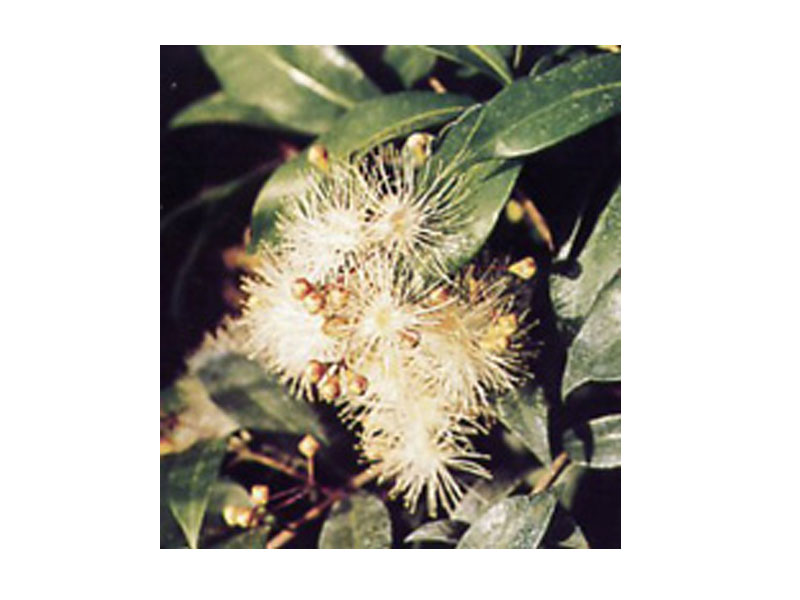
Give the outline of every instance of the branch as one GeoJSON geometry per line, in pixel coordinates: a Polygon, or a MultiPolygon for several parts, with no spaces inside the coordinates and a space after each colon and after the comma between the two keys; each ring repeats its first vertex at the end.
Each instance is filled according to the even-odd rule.
{"type": "Polygon", "coordinates": [[[311,508],[301,517],[288,525],[271,539],[269,541],[266,546],[267,549],[275,549],[280,548],[293,539],[296,535],[299,528],[303,525],[323,515],[327,508],[332,505],[335,501],[342,499],[347,496],[349,492],[354,491],[360,488],[377,477],[377,471],[369,467],[368,469],[350,479],[346,487],[331,494],[321,502],[311,508]]]}

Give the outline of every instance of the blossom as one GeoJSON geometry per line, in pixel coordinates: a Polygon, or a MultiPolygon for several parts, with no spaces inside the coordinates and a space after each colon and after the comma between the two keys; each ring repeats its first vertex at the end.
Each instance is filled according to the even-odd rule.
{"type": "Polygon", "coordinates": [[[334,403],[343,422],[355,431],[363,458],[376,470],[381,481],[393,481],[392,495],[402,495],[410,511],[424,498],[429,512],[453,511],[463,491],[460,476],[490,477],[469,437],[484,431],[483,423],[493,417],[492,395],[510,390],[522,376],[522,316],[515,310],[513,277],[503,265],[492,265],[479,275],[472,268],[454,277],[445,270],[463,241],[459,231],[469,218],[460,201],[466,191],[461,178],[444,178],[416,154],[383,147],[355,164],[329,162],[309,175],[307,190],[287,200],[278,216],[276,244],[259,246],[254,268],[242,285],[247,298],[241,319],[227,326],[216,345],[224,345],[232,333],[247,354],[286,381],[300,397],[334,403]]]}

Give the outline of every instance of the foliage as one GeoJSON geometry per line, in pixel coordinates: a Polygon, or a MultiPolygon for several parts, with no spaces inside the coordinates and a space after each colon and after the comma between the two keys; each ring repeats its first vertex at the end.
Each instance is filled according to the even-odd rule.
{"type": "Polygon", "coordinates": [[[170,120],[175,132],[214,125],[247,127],[264,136],[285,136],[306,146],[263,179],[271,169],[261,167],[218,186],[162,218],[162,236],[168,236],[174,223],[201,205],[218,216],[249,183],[261,184],[252,199],[250,251],[275,240],[277,212],[312,182],[308,175],[316,167],[312,148],[324,147],[331,159],[363,157],[378,144],[404,141],[412,132],[432,132],[432,150],[426,158],[437,172],[465,179],[468,192],[461,201],[471,217],[460,229],[463,243],[445,258],[450,273],[487,253],[535,258],[535,275],[519,282],[529,290],[531,326],[526,334],[535,349],[528,365],[534,376],[512,392],[492,399],[499,430],[505,433],[498,452],[508,457],[506,469],[493,469],[492,481],[475,480],[452,514],[425,522],[390,500],[367,470],[360,473],[346,453],[353,440],[331,417],[329,410],[293,399],[284,384],[246,356],[221,346],[162,393],[161,547],[261,548],[292,544],[301,530],[316,538],[304,544],[324,548],[449,547],[462,548],[588,548],[590,544],[572,504],[586,474],[621,467],[619,407],[605,408],[601,397],[618,395],[621,378],[621,189],[618,181],[597,200],[571,205],[538,206],[527,189],[545,153],[562,152],[565,162],[589,131],[620,116],[621,55],[616,47],[456,46],[388,46],[379,53],[382,68],[396,78],[395,89],[388,89],[344,49],[331,46],[202,46],[200,52],[218,80],[220,89],[192,102],[170,120]],[[426,89],[430,77],[446,79],[451,93],[426,89]],[[548,226],[548,215],[558,212],[564,218],[557,228],[548,226]],[[165,447],[181,433],[184,444],[165,447]]]}

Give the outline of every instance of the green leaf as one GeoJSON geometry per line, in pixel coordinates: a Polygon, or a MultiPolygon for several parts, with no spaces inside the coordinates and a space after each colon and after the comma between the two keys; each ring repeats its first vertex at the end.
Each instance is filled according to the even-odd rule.
{"type": "Polygon", "coordinates": [[[373,495],[363,492],[359,492],[337,502],[332,508],[331,513],[323,524],[318,544],[319,548],[328,549],[336,548],[363,549],[367,548],[380,549],[390,548],[392,540],[390,515],[382,501],[373,495]]]}
{"type": "MultiPolygon", "coordinates": [[[[522,167],[522,162],[517,160],[490,160],[467,168],[464,175],[468,182],[466,186],[469,192],[458,200],[464,211],[465,223],[460,232],[461,242],[449,260],[451,269],[456,269],[470,261],[482,247],[494,228],[506,202],[510,196],[522,167]]],[[[477,128],[482,117],[482,111],[478,105],[467,111],[441,133],[437,149],[431,160],[434,165],[434,171],[441,169],[442,177],[455,176],[463,167],[462,159],[477,128]]]]}
{"type": "Polygon", "coordinates": [[[512,76],[502,52],[498,46],[488,45],[429,45],[423,47],[442,57],[455,62],[472,67],[492,77],[505,84],[511,84],[512,76]]]}
{"type": "Polygon", "coordinates": [[[328,439],[313,409],[308,403],[292,398],[284,387],[280,384],[258,364],[242,356],[233,353],[210,359],[196,374],[204,383],[213,401],[242,427],[268,431],[301,435],[310,433],[319,441],[327,443],[328,439]]]}
{"type": "Polygon", "coordinates": [[[216,549],[265,549],[269,534],[272,526],[266,525],[264,526],[247,530],[244,532],[233,536],[213,546],[216,549]]]}
{"type": "Polygon", "coordinates": [[[502,500],[493,506],[470,527],[459,542],[457,549],[531,549],[539,547],[554,511],[557,501],[553,493],[545,492],[532,496],[516,496],[502,500]]]}
{"type": "Polygon", "coordinates": [[[170,128],[178,128],[190,126],[213,124],[225,124],[242,125],[270,129],[282,129],[283,127],[260,108],[235,101],[223,92],[219,91],[198,100],[180,111],[170,122],[170,128]]]}
{"type": "Polygon", "coordinates": [[[589,545],[581,529],[573,517],[559,505],[557,506],[549,528],[542,543],[542,547],[546,548],[561,549],[589,549],[589,545]]]}
{"type": "Polygon", "coordinates": [[[472,137],[468,153],[470,160],[483,160],[494,157],[512,158],[538,152],[619,113],[620,109],[620,55],[605,54],[563,65],[533,79],[519,79],[499,93],[485,105],[479,126],[472,137]]]}
{"type": "Polygon", "coordinates": [[[434,68],[436,61],[435,55],[416,46],[404,45],[387,45],[383,55],[383,61],[389,65],[396,73],[405,87],[410,88],[420,79],[426,75],[434,68]]]}
{"type": "Polygon", "coordinates": [[[479,519],[488,509],[500,500],[506,497],[520,485],[521,481],[520,477],[512,477],[506,474],[494,474],[493,480],[479,480],[469,488],[459,503],[452,515],[452,519],[468,523],[472,523],[479,519]]]}
{"type": "Polygon", "coordinates": [[[413,531],[405,538],[404,543],[425,542],[432,542],[452,545],[456,545],[460,537],[464,532],[468,525],[463,522],[447,519],[442,519],[425,523],[413,531]]]}
{"type": "MultiPolygon", "coordinates": [[[[446,122],[461,113],[472,102],[469,98],[451,94],[437,94],[430,92],[412,91],[388,95],[361,103],[357,108],[340,119],[331,130],[316,140],[327,149],[332,159],[347,160],[353,153],[361,153],[389,140],[446,122]]],[[[299,196],[308,189],[310,167],[307,160],[307,152],[303,152],[279,168],[261,189],[253,208],[252,223],[253,240],[250,249],[254,249],[259,241],[272,241],[274,237],[275,214],[286,198],[299,196]]]]}
{"type": "Polygon", "coordinates": [[[300,132],[317,134],[328,130],[338,117],[361,101],[379,95],[379,89],[368,80],[359,66],[335,46],[201,46],[201,51],[227,95],[238,102],[260,108],[275,122],[300,132]]]}
{"type": "Polygon", "coordinates": [[[160,462],[160,548],[167,549],[188,548],[183,532],[175,519],[169,506],[168,487],[168,475],[177,455],[167,455],[161,457],[160,462]]]}
{"type": "Polygon", "coordinates": [[[532,390],[523,388],[511,392],[502,396],[497,399],[498,416],[500,420],[506,427],[517,435],[540,462],[546,465],[551,462],[551,453],[548,438],[548,412],[543,390],[539,385],[532,390]]]}
{"type": "Polygon", "coordinates": [[[621,272],[617,271],[616,275],[603,289],[597,297],[586,319],[568,350],[567,359],[562,385],[562,398],[566,398],[572,390],[589,381],[618,381],[621,377],[621,272]]]}
{"type": "Polygon", "coordinates": [[[588,313],[600,292],[616,274],[620,267],[621,255],[620,239],[621,233],[621,192],[619,186],[600,216],[587,242],[580,255],[581,275],[576,279],[569,279],[561,275],[553,275],[550,279],[550,290],[554,308],[561,319],[570,320],[582,320],[588,313]]]}
{"type": "Polygon", "coordinates": [[[583,426],[575,427],[564,432],[563,446],[573,462],[593,468],[606,469],[615,468],[621,466],[621,415],[611,415],[591,420],[583,426]]]}
{"type": "Polygon", "coordinates": [[[171,463],[167,477],[166,494],[168,505],[175,519],[180,526],[191,548],[197,548],[198,537],[208,501],[212,484],[216,479],[226,448],[226,440],[210,440],[196,443],[192,448],[175,456],[171,463]]]}

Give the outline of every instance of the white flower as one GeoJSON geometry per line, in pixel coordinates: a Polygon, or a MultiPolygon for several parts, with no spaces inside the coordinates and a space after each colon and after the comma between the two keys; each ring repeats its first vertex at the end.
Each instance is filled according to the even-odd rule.
{"type": "Polygon", "coordinates": [[[491,394],[509,390],[522,375],[519,315],[515,311],[511,277],[505,268],[492,266],[479,278],[470,270],[454,279],[445,273],[448,259],[463,241],[459,232],[465,216],[459,202],[466,191],[463,179],[444,179],[418,160],[386,147],[355,165],[324,163],[326,174],[311,175],[307,192],[286,201],[286,208],[278,216],[278,245],[259,249],[255,271],[243,284],[248,297],[237,331],[245,330],[247,352],[307,397],[336,403],[341,419],[359,435],[362,454],[377,470],[381,480],[394,480],[393,494],[402,495],[412,511],[423,496],[432,515],[441,507],[451,513],[463,491],[455,474],[489,477],[469,439],[493,416],[491,394]]]}

